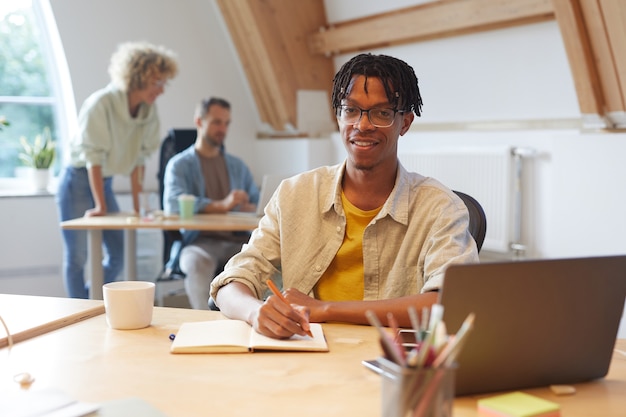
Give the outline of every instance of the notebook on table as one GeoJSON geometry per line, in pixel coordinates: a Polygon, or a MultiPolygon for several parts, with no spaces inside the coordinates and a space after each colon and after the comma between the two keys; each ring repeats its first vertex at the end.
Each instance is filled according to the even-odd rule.
{"type": "Polygon", "coordinates": [[[470,312],[475,312],[474,327],[458,358],[458,367],[456,377],[456,395],[463,395],[562,384],[574,384],[604,377],[608,371],[626,298],[626,256],[598,257],[492,263],[451,266],[447,269],[439,301],[444,307],[444,319],[449,333],[455,333],[470,312]]]}
{"type": "Polygon", "coordinates": [[[234,211],[228,212],[228,215],[250,217],[262,217],[264,214],[264,208],[269,202],[272,196],[282,181],[283,180],[293,175],[290,174],[265,174],[263,178],[260,191],[259,201],[255,212],[242,212],[234,211]]]}
{"type": "Polygon", "coordinates": [[[310,323],[313,337],[294,335],[288,339],[276,339],[257,333],[246,321],[225,319],[219,320],[183,323],[176,334],[170,349],[171,353],[233,353],[252,352],[261,350],[272,351],[292,351],[325,352],[329,351],[321,323],[310,323]]]}

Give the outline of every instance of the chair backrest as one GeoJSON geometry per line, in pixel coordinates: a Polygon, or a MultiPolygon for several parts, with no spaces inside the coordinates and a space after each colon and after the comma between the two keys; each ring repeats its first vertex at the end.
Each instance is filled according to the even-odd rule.
{"type": "MultiPolygon", "coordinates": [[[[164,190],[164,179],[165,169],[168,162],[173,156],[189,147],[196,141],[197,129],[170,129],[167,135],[162,142],[160,149],[159,166],[157,176],[159,187],[159,196],[160,208],[164,208],[163,200],[164,190]]],[[[164,231],[163,260],[165,266],[169,258],[172,244],[176,240],[180,239],[180,234],[175,231],[164,231]]]]}
{"type": "Polygon", "coordinates": [[[480,251],[482,247],[485,238],[487,225],[486,216],[482,207],[478,201],[472,197],[462,192],[454,191],[455,194],[461,198],[467,207],[470,219],[469,226],[469,230],[476,243],[478,251],[480,251]]]}
{"type": "Polygon", "coordinates": [[[195,141],[197,132],[196,129],[170,129],[161,144],[160,148],[159,167],[157,175],[159,186],[159,199],[162,209],[163,207],[164,179],[165,169],[168,162],[174,155],[182,151],[192,145],[195,141]]]}

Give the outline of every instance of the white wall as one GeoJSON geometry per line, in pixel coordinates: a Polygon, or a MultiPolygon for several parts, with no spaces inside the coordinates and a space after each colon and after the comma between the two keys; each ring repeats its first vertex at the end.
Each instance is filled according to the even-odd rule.
{"type": "MultiPolygon", "coordinates": [[[[626,133],[585,132],[569,129],[571,122],[580,118],[574,86],[556,21],[376,50],[404,59],[416,69],[424,99],[424,116],[415,122],[417,126],[435,126],[437,130],[424,131],[416,128],[400,141],[404,149],[443,143],[477,146],[492,143],[533,146],[542,155],[532,164],[533,171],[525,191],[531,197],[525,211],[524,239],[529,246],[529,257],[561,257],[626,253],[626,216],[621,215],[626,202],[621,190],[626,182],[626,168],[622,155],[626,154],[626,133]],[[492,126],[504,122],[516,121],[511,129],[458,130],[458,123],[492,122],[492,126]],[[539,121],[565,120],[563,129],[533,129],[539,121]]],[[[261,124],[244,73],[214,0],[187,0],[183,2],[164,0],[50,0],[68,60],[77,106],[93,91],[106,84],[108,60],[117,43],[128,40],[145,40],[166,45],[178,53],[181,72],[158,102],[163,128],[190,126],[194,105],[200,98],[210,95],[224,96],[233,103],[233,122],[227,142],[227,149],[245,158],[258,181],[264,172],[303,170],[325,163],[335,163],[342,155],[338,139],[292,140],[269,141],[254,139],[261,124]]],[[[54,206],[46,203],[44,215],[50,223],[45,228],[29,226],[32,200],[24,199],[9,202],[0,199],[0,230],[24,235],[29,245],[37,244],[55,258],[46,260],[46,265],[60,264],[59,240],[54,206]],[[7,209],[17,214],[7,219],[7,209]]],[[[421,3],[417,1],[380,2],[375,0],[325,1],[329,22],[336,22],[387,10],[390,6],[401,7],[421,3]]],[[[28,246],[21,248],[12,245],[0,252],[2,266],[30,265],[33,259],[28,246]]],[[[335,57],[337,67],[352,55],[335,57]]]]}
{"type": "Polygon", "coordinates": [[[62,258],[61,235],[58,223],[53,196],[36,196],[34,197],[0,198],[0,272],[0,293],[65,296],[61,278],[61,268],[62,258]]]}
{"type": "MultiPolygon", "coordinates": [[[[575,91],[557,24],[553,21],[451,38],[430,41],[371,51],[396,56],[408,62],[414,68],[419,81],[424,105],[422,118],[417,122],[428,123],[511,120],[578,118],[579,113],[575,91]]],[[[336,63],[342,63],[354,54],[337,57],[336,63]]]]}

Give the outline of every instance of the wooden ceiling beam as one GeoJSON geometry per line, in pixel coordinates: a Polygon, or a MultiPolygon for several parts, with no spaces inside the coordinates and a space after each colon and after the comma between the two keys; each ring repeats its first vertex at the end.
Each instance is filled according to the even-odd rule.
{"type": "Polygon", "coordinates": [[[339,23],[323,28],[317,33],[310,34],[309,45],[313,53],[328,55],[367,50],[419,41],[453,36],[555,19],[551,0],[443,0],[380,14],[373,16],[339,23]]]}
{"type": "Polygon", "coordinates": [[[330,91],[334,71],[333,62],[328,57],[311,54],[307,46],[307,38],[309,34],[325,24],[326,18],[323,0],[217,0],[246,74],[262,120],[278,132],[284,131],[288,126],[297,127],[297,90],[319,90],[330,91]]]}
{"type": "Polygon", "coordinates": [[[335,70],[330,56],[334,54],[362,51],[419,41],[434,39],[557,19],[570,65],[584,124],[589,125],[605,123],[605,127],[626,128],[626,0],[442,0],[359,19],[327,25],[323,0],[217,0],[244,68],[262,120],[277,132],[284,132],[289,125],[297,128],[297,90],[324,90],[329,94],[335,70]]]}
{"type": "MultiPolygon", "coordinates": [[[[603,84],[603,89],[606,99],[607,115],[615,127],[626,128],[626,3],[622,0],[601,0],[597,2],[600,6],[605,27],[605,44],[596,46],[593,35],[595,31],[591,32],[591,40],[594,50],[599,50],[597,61],[603,84]]],[[[582,2],[582,6],[587,6],[587,2],[582,2]]]]}
{"type": "Polygon", "coordinates": [[[559,25],[573,76],[584,124],[589,127],[626,128],[626,50],[626,3],[622,0],[553,0],[556,18],[559,25]]]}
{"type": "Polygon", "coordinates": [[[604,112],[604,101],[599,76],[595,65],[593,53],[581,7],[577,0],[553,0],[556,18],[560,29],[573,76],[578,98],[579,106],[584,118],[588,118],[587,123],[593,122],[593,117],[600,117],[604,112]]]}

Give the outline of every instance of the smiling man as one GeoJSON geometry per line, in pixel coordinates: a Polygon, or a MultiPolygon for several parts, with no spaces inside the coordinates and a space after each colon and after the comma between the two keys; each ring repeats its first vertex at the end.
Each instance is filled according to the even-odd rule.
{"type": "Polygon", "coordinates": [[[222,311],[228,317],[245,320],[261,333],[279,338],[305,334],[309,322],[334,321],[367,324],[366,311],[372,309],[385,325],[387,313],[392,313],[401,326],[411,326],[407,311],[410,305],[419,310],[436,302],[446,266],[455,263],[479,262],[476,245],[468,230],[469,216],[465,205],[453,192],[434,179],[406,171],[397,159],[398,139],[407,132],[416,115],[420,115],[422,102],[415,73],[407,63],[391,56],[360,54],[344,64],[334,78],[332,100],[348,158],[340,165],[318,168],[283,181],[266,209],[266,214],[242,251],[231,259],[223,272],[213,281],[211,294],[222,311]],[[288,305],[275,296],[264,297],[267,292],[266,279],[281,280],[288,305]]]}

